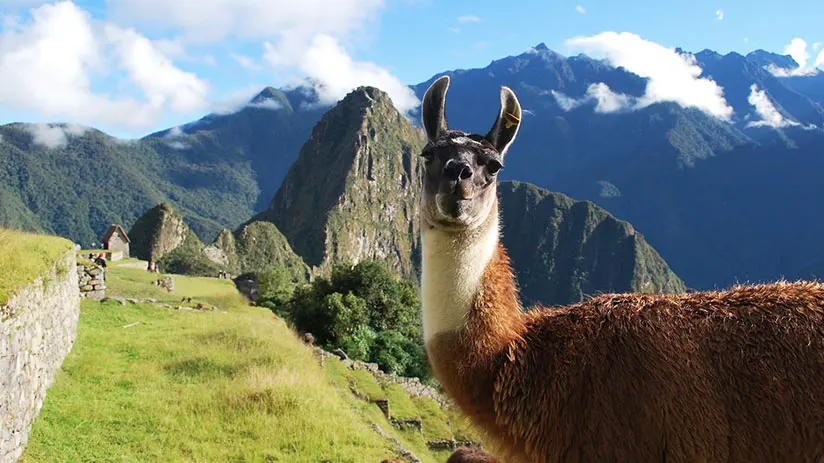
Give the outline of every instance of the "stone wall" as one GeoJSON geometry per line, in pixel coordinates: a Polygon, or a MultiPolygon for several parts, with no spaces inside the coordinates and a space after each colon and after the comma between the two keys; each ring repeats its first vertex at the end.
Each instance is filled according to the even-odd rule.
{"type": "Polygon", "coordinates": [[[76,266],[80,296],[87,299],[100,300],[105,297],[105,272],[103,268],[95,264],[87,263],[78,263],[76,266]]]}
{"type": "Polygon", "coordinates": [[[437,403],[442,407],[453,406],[451,402],[436,389],[423,383],[417,378],[408,378],[382,372],[377,364],[359,361],[359,360],[350,360],[346,353],[339,349],[334,352],[329,352],[318,347],[314,347],[315,352],[322,362],[325,357],[334,357],[340,359],[345,366],[350,369],[367,371],[373,375],[377,381],[399,385],[409,396],[429,398],[437,403]]]}
{"type": "Polygon", "coordinates": [[[0,332],[0,463],[15,462],[22,453],[32,424],[40,411],[47,391],[75,340],[80,301],[75,255],[73,251],[63,256],[56,264],[55,269],[42,276],[11,298],[5,306],[1,307],[0,332]]]}

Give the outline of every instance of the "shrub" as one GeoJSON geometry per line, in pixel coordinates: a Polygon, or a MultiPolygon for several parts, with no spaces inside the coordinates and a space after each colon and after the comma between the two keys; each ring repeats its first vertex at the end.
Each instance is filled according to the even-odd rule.
{"type": "Polygon", "coordinates": [[[198,276],[216,277],[219,273],[221,269],[218,265],[207,258],[200,249],[195,249],[184,245],[175,249],[160,259],[158,262],[160,269],[165,273],[169,273],[185,275],[198,276]]]}
{"type": "Polygon", "coordinates": [[[424,379],[428,377],[421,337],[420,303],[416,285],[412,282],[398,279],[385,264],[373,261],[365,261],[355,265],[339,265],[333,268],[329,279],[319,278],[311,284],[295,289],[291,297],[283,306],[283,312],[298,330],[313,333],[318,344],[333,348],[341,348],[352,358],[377,363],[385,371],[424,379]]]}
{"type": "Polygon", "coordinates": [[[284,267],[280,266],[271,266],[260,272],[256,273],[256,279],[258,290],[257,304],[268,308],[279,315],[284,315],[286,305],[293,295],[295,290],[296,284],[303,283],[302,279],[296,278],[295,273],[284,267]]]}

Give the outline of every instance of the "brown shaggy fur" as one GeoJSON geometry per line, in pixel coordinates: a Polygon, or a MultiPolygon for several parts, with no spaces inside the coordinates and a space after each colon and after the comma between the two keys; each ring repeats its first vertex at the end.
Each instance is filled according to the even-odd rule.
{"type": "Polygon", "coordinates": [[[726,291],[673,295],[610,294],[565,307],[539,307],[525,313],[520,310],[511,267],[503,246],[487,267],[465,329],[437,336],[426,345],[435,374],[458,405],[491,439],[507,462],[694,461],[717,462],[824,462],[824,285],[807,282],[741,286],[726,291]]]}

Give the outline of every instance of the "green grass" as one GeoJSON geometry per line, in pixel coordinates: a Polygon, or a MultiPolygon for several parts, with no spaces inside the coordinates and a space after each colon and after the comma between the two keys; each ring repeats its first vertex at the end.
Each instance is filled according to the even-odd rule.
{"type": "Polygon", "coordinates": [[[179,303],[182,297],[192,297],[193,301],[208,303],[217,306],[222,310],[229,310],[235,307],[248,305],[246,301],[237,291],[231,280],[213,278],[191,277],[180,275],[168,275],[148,272],[144,269],[123,266],[132,262],[139,262],[135,259],[125,259],[112,264],[108,273],[106,282],[108,295],[117,295],[128,298],[143,299],[152,298],[160,302],[172,304],[179,303]],[[154,280],[167,276],[173,278],[175,286],[174,293],[169,293],[165,290],[153,285],[154,280]]]}
{"type": "Polygon", "coordinates": [[[0,228],[0,283],[0,305],[6,304],[15,293],[33,282],[39,276],[54,268],[58,258],[71,249],[72,243],[67,239],[51,236],[32,234],[0,228]]]}
{"type": "Polygon", "coordinates": [[[390,404],[390,413],[393,418],[402,419],[413,419],[420,418],[420,413],[416,406],[401,386],[394,384],[385,384],[383,387],[384,393],[390,404]]]}
{"type": "MultiPolygon", "coordinates": [[[[266,310],[238,303],[243,299],[230,297],[223,280],[176,278],[175,298],[188,296],[202,300],[234,301],[228,313],[175,311],[152,304],[119,305],[115,302],[82,301],[77,341],[49,392],[21,462],[106,461],[268,461],[345,462],[380,461],[393,455],[387,443],[369,427],[370,421],[327,378],[310,351],[303,346],[286,324],[266,310]]],[[[109,275],[110,287],[125,288],[128,281],[134,282],[126,295],[145,297],[151,279],[114,266],[109,275]]]]}
{"type": "Polygon", "coordinates": [[[328,357],[324,363],[324,369],[327,375],[333,383],[341,389],[350,390],[355,390],[357,394],[369,401],[387,398],[387,395],[371,373],[361,370],[350,370],[337,358],[328,357]]]}
{"type": "Polygon", "coordinates": [[[449,418],[436,402],[431,399],[420,397],[411,398],[421,417],[423,432],[427,440],[455,439],[455,434],[448,423],[449,418]]]}
{"type": "Polygon", "coordinates": [[[378,462],[394,455],[389,443],[370,428],[373,422],[426,463],[444,462],[450,452],[431,452],[425,440],[452,438],[455,418],[429,399],[411,398],[397,385],[379,384],[369,372],[348,369],[336,358],[327,358],[322,369],[311,350],[305,347],[286,323],[264,308],[250,307],[228,280],[173,275],[176,291],[171,294],[152,285],[160,275],[129,267],[134,259],[112,263],[107,274],[108,295],[157,300],[159,304],[82,301],[77,341],[48,393],[21,462],[99,461],[103,462],[198,461],[378,462]],[[394,418],[423,418],[423,432],[396,429],[371,400],[388,397],[394,418]],[[217,305],[228,313],[179,311],[161,307],[162,303],[178,304],[182,297],[217,305]]]}

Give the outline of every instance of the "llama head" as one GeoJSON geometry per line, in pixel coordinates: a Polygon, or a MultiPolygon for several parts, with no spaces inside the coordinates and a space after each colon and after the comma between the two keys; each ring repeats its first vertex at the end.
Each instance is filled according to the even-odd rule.
{"type": "Polygon", "coordinates": [[[493,210],[497,200],[497,175],[503,165],[506,152],[518,132],[521,118],[521,107],[513,91],[507,87],[502,87],[500,93],[500,110],[491,130],[485,135],[466,133],[462,131],[448,129],[445,117],[445,97],[450,81],[449,76],[442,76],[429,87],[422,101],[422,121],[429,141],[422,151],[425,167],[422,201],[422,217],[429,226],[449,230],[457,230],[473,228],[484,222],[493,210]]]}

